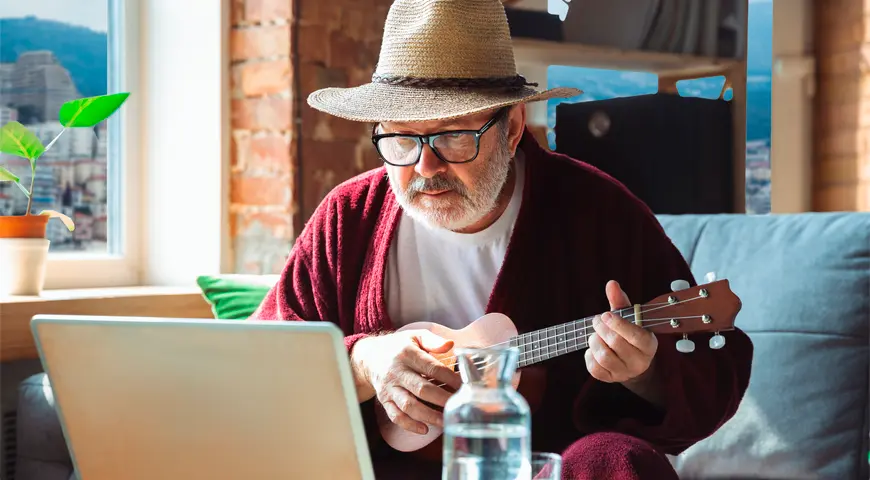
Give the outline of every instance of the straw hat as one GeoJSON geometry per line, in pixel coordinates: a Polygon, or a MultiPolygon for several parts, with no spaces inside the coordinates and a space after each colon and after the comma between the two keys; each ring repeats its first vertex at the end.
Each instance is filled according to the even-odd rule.
{"type": "Polygon", "coordinates": [[[499,107],[554,98],[566,98],[578,95],[583,92],[569,87],[539,91],[517,73],[506,13],[500,0],[395,0],[387,15],[378,64],[371,83],[349,88],[326,88],[313,92],[307,102],[314,108],[345,119],[366,122],[439,120],[459,117],[499,107]]]}

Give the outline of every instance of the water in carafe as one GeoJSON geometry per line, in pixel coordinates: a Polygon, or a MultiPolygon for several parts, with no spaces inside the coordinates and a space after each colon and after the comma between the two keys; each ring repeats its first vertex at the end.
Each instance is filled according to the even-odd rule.
{"type": "Polygon", "coordinates": [[[456,349],[456,353],[463,382],[459,390],[448,400],[444,410],[443,463],[442,480],[528,480],[531,476],[531,418],[528,403],[513,387],[511,381],[516,371],[518,352],[517,348],[505,346],[481,349],[456,349]]]}

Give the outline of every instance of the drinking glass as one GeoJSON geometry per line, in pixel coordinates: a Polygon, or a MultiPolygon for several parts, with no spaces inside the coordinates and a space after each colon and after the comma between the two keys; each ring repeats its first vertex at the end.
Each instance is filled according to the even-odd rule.
{"type": "Polygon", "coordinates": [[[560,455],[554,453],[542,452],[532,452],[531,461],[531,478],[534,480],[561,480],[562,460],[560,455]]]}

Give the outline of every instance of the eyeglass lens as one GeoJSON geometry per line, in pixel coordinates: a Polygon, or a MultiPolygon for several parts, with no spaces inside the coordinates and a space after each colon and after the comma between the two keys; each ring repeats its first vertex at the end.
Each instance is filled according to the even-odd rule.
{"type": "MultiPolygon", "coordinates": [[[[474,133],[457,132],[439,135],[435,137],[430,144],[440,157],[449,162],[465,162],[474,158],[477,154],[477,139],[474,133]]],[[[418,138],[412,137],[394,136],[379,139],[377,146],[382,156],[390,163],[403,165],[415,163],[422,147],[422,141],[418,138]]]]}

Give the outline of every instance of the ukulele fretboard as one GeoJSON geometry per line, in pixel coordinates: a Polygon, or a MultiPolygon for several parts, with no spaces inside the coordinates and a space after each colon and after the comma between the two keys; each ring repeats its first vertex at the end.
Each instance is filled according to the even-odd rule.
{"type": "MultiPolygon", "coordinates": [[[[520,368],[583,349],[588,346],[588,337],[594,332],[592,320],[593,316],[534,331],[520,334],[510,339],[510,346],[519,348],[518,368],[520,368]]],[[[621,316],[631,309],[627,308],[613,312],[621,316]]]]}

